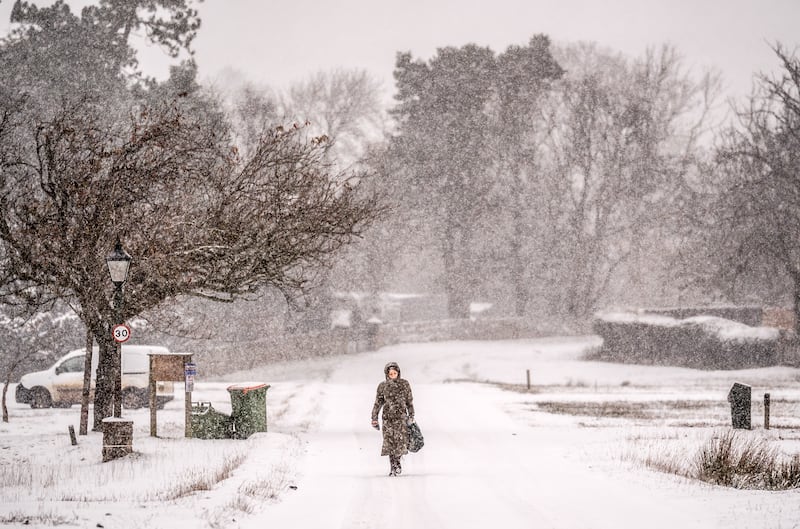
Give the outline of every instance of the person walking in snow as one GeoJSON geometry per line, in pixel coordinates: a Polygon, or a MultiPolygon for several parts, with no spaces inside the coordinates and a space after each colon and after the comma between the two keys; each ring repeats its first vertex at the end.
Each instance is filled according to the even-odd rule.
{"type": "Polygon", "coordinates": [[[380,429],[378,421],[378,415],[382,408],[383,434],[383,442],[380,456],[390,456],[390,476],[398,476],[401,472],[401,457],[408,453],[408,425],[414,423],[414,411],[412,391],[409,382],[401,377],[399,365],[395,362],[389,362],[384,368],[385,380],[379,383],[371,416],[371,423],[374,429],[380,429]]]}

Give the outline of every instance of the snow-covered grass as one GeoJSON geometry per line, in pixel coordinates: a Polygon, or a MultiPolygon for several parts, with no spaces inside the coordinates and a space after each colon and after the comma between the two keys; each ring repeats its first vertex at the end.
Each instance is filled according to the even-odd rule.
{"type": "MultiPolygon", "coordinates": [[[[300,449],[298,433],[255,434],[246,440],[219,439],[205,440],[184,438],[182,393],[177,399],[158,412],[158,438],[149,437],[149,410],[125,410],[124,416],[134,421],[133,454],[107,463],[102,462],[102,433],[91,432],[87,437],[79,436],[77,447],[69,443],[68,425],[77,425],[79,408],[34,410],[11,402],[11,423],[0,426],[0,518],[3,523],[28,521],[28,524],[82,526],[87,523],[80,512],[102,512],[109,505],[125,504],[135,508],[132,520],[147,520],[161,515],[152,513],[154,506],[190,503],[199,495],[213,493],[216,497],[203,516],[208,523],[228,512],[252,512],[253,505],[276,500],[280,492],[288,488],[300,449]],[[257,472],[243,467],[257,463],[257,472]]],[[[212,402],[217,410],[227,413],[231,412],[226,383],[205,383],[192,395],[199,400],[212,402]]],[[[278,402],[272,415],[287,417],[285,406],[278,402]]],[[[282,397],[281,390],[291,390],[291,384],[275,390],[278,400],[282,397]]],[[[106,520],[105,527],[113,526],[113,521],[106,520]]]]}
{"type": "Polygon", "coordinates": [[[641,527],[728,527],[784,529],[800,528],[800,489],[760,490],[767,476],[794,475],[800,450],[800,370],[786,367],[725,371],[615,364],[582,360],[583,354],[599,345],[596,336],[496,342],[454,342],[400,345],[362,354],[272,365],[212,381],[197,378],[193,401],[207,401],[224,414],[231,411],[227,385],[245,380],[267,382],[268,431],[243,440],[184,439],[182,392],[158,414],[158,438],[149,437],[149,410],[126,410],[122,415],[134,421],[133,455],[102,463],[102,434],[92,432],[71,446],[67,426],[78,424],[79,408],[35,410],[10,402],[11,423],[0,425],[0,527],[201,527],[460,527],[553,527],[577,529],[641,527]],[[386,478],[378,435],[369,426],[369,413],[384,363],[395,359],[414,389],[418,420],[427,438],[423,451],[406,457],[403,477],[386,478]],[[734,381],[752,386],[753,430],[731,430],[727,393],[734,381]],[[753,480],[741,473],[728,480],[720,469],[744,465],[768,469],[753,480]],[[764,430],[761,394],[771,393],[771,429],[764,430]],[[712,485],[700,479],[734,486],[712,485]]]}

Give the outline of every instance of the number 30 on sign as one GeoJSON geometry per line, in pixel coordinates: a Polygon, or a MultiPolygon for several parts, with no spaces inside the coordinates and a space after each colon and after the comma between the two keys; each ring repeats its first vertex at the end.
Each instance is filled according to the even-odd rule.
{"type": "Polygon", "coordinates": [[[113,337],[116,342],[121,343],[125,342],[129,340],[131,336],[131,328],[124,324],[120,324],[116,325],[112,328],[112,333],[113,337]]]}

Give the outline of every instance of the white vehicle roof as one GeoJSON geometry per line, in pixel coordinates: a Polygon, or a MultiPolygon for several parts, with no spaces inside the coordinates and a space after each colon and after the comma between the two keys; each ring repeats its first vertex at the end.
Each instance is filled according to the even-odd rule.
{"type": "MultiPolygon", "coordinates": [[[[128,345],[122,344],[122,355],[133,354],[171,354],[168,348],[163,346],[143,345],[128,345]]],[[[59,359],[64,360],[75,356],[79,356],[85,354],[85,348],[72,350],[59,359]]],[[[95,353],[99,352],[99,347],[94,345],[93,351],[95,353]]]]}
{"type": "MultiPolygon", "coordinates": [[[[143,345],[130,345],[122,344],[122,367],[123,373],[147,373],[149,370],[149,354],[171,354],[168,348],[163,346],[143,345]]],[[[55,362],[59,364],[71,358],[84,355],[86,350],[83,348],[70,351],[55,362]]],[[[92,369],[95,370],[98,364],[99,350],[99,346],[93,346],[92,369]]]]}

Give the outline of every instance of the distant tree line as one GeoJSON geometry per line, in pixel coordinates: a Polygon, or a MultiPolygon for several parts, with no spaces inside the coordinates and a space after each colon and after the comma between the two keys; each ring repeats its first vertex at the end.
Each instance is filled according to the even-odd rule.
{"type": "Polygon", "coordinates": [[[374,238],[357,249],[383,244],[386,250],[364,249],[364,263],[375,263],[374,255],[385,255],[372,277],[387,278],[374,289],[392,288],[391,281],[409,268],[422,276],[433,269],[428,288],[446,294],[452,317],[466,317],[470,301],[493,301],[506,316],[537,317],[552,315],[569,321],[587,322],[596,310],[615,304],[758,303],[792,307],[800,327],[800,149],[800,57],[776,43],[777,74],[757,74],[753,95],[732,107],[733,121],[720,117],[720,77],[716,72],[689,72],[677,51],[669,46],[647,50],[641,57],[629,58],[589,43],[554,47],[546,36],[537,35],[525,46],[512,46],[502,53],[472,45],[442,48],[427,62],[401,53],[396,62],[395,128],[369,162],[383,179],[396,208],[373,228],[374,238]]]}
{"type": "MultiPolygon", "coordinates": [[[[332,160],[355,160],[378,176],[368,184],[377,186],[393,206],[320,279],[327,288],[375,291],[400,290],[445,293],[451,317],[466,317],[471,301],[490,301],[502,315],[555,318],[584,323],[595,311],[608,305],[740,302],[798,306],[796,259],[786,248],[796,230],[786,190],[796,167],[795,155],[798,59],[779,45],[774,48],[780,71],[776,76],[756,75],[756,91],[731,111],[736,120],[722,120],[721,79],[717,72],[690,72],[677,50],[669,46],[645,50],[640,57],[628,57],[589,43],[554,46],[545,35],[536,35],[525,45],[511,46],[501,53],[474,45],[441,48],[427,61],[399,52],[395,66],[395,102],[383,127],[376,98],[366,98],[359,114],[341,92],[319,87],[344,86],[343,71],[315,75],[290,89],[291,96],[277,96],[249,87],[244,108],[270,107],[273,118],[289,111],[323,124],[332,114],[348,124],[348,147],[333,153],[332,160]],[[745,174],[760,186],[743,191],[741,179],[745,174]],[[387,131],[380,139],[366,133],[366,129],[387,131]]],[[[366,78],[351,78],[348,93],[376,94],[379,88],[366,78]]],[[[330,145],[344,146],[332,132],[330,145]]]]}
{"type": "MultiPolygon", "coordinates": [[[[501,54],[471,44],[460,48],[442,48],[429,61],[415,60],[408,54],[398,54],[395,73],[398,102],[392,111],[397,127],[383,152],[386,179],[391,180],[399,208],[410,224],[407,251],[416,252],[422,247],[433,248],[431,258],[415,264],[440,270],[436,283],[447,296],[452,317],[467,317],[470,301],[492,301],[507,313],[523,317],[550,313],[576,320],[585,318],[614,293],[612,287],[623,273],[632,282],[641,282],[641,268],[653,266],[647,255],[671,256],[671,224],[680,211],[680,193],[687,180],[700,178],[701,141],[718,83],[712,74],[695,81],[683,68],[677,52],[669,47],[648,51],[642,58],[632,59],[586,44],[554,48],[546,36],[537,35],[525,46],[511,46],[501,54]]],[[[663,261],[656,272],[664,274],[670,267],[663,261]]]]}

